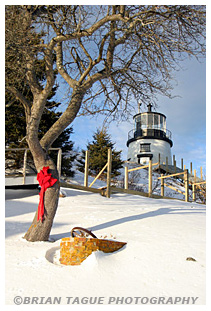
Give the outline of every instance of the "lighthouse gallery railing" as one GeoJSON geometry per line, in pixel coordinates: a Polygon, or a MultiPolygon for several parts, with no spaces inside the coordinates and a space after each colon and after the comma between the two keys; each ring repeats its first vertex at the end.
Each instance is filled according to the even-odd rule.
{"type": "Polygon", "coordinates": [[[171,140],[172,136],[172,132],[164,128],[159,129],[155,129],[149,128],[147,129],[142,129],[134,130],[129,131],[128,136],[128,140],[135,138],[146,136],[157,138],[155,137],[162,138],[167,138],[171,140]]]}

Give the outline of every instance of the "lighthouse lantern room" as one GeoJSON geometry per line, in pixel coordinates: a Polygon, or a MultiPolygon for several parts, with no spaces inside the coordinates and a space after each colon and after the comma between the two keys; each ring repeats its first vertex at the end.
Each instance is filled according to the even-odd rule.
{"type": "Polygon", "coordinates": [[[140,113],[140,112],[133,117],[134,121],[134,129],[129,132],[128,135],[127,148],[128,146],[128,155],[127,160],[133,162],[144,164],[148,164],[150,158],[153,164],[159,162],[159,153],[160,155],[160,163],[166,163],[166,158],[168,158],[168,164],[172,165],[171,148],[173,145],[171,132],[166,128],[166,117],[164,114],[152,111],[152,105],[149,103],[147,112],[140,113]]]}

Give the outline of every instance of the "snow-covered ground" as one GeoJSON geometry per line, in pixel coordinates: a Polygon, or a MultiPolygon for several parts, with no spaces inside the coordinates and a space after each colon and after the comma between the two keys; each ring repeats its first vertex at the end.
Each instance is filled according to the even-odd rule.
{"type": "Polygon", "coordinates": [[[126,305],[135,304],[153,304],[157,305],[177,303],[205,305],[205,292],[205,206],[200,204],[171,200],[154,199],[126,194],[114,194],[108,199],[97,194],[71,189],[63,189],[68,196],[59,199],[59,205],[50,237],[56,242],[28,242],[22,238],[31,223],[39,201],[38,194],[6,200],[6,236],[5,251],[6,273],[6,305],[14,305],[20,303],[27,306],[39,303],[39,307],[43,305],[52,303],[64,305],[70,304],[74,305],[89,303],[111,304],[116,306],[122,303],[126,305]],[[59,264],[59,246],[62,238],[70,236],[70,230],[75,226],[80,226],[91,229],[99,237],[105,237],[128,243],[125,248],[115,253],[107,254],[99,252],[92,253],[80,266],[63,266],[59,264]],[[196,261],[185,260],[189,257],[196,261]]]}

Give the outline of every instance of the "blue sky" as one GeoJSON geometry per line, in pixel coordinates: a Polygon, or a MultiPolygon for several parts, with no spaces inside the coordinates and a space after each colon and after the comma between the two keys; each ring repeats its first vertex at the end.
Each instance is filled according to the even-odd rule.
{"type": "MultiPolygon", "coordinates": [[[[177,162],[179,167],[182,157],[187,168],[189,168],[192,161],[193,165],[193,169],[197,169],[197,176],[200,172],[200,166],[202,166],[204,174],[206,174],[206,87],[206,66],[205,61],[199,64],[194,58],[181,63],[184,69],[174,73],[177,81],[171,94],[181,96],[173,99],[169,99],[164,97],[158,97],[158,107],[157,111],[164,113],[167,117],[167,127],[172,133],[172,137],[173,143],[172,152],[176,157],[177,162]]],[[[92,140],[92,137],[97,128],[101,127],[103,122],[102,116],[91,118],[89,116],[76,118],[71,126],[73,126],[74,134],[71,135],[71,139],[74,143],[74,146],[85,149],[88,142],[92,140]]],[[[128,132],[133,128],[133,120],[131,116],[131,121],[118,124],[114,122],[109,125],[108,131],[111,136],[113,142],[117,142],[115,146],[117,150],[122,150],[122,157],[125,161],[127,157],[127,148],[126,144],[128,132]]],[[[133,102],[137,112],[137,102],[133,102]]]]}
{"type": "MultiPolygon", "coordinates": [[[[171,99],[159,96],[157,101],[158,107],[156,110],[163,113],[167,116],[167,127],[172,133],[172,137],[173,143],[172,152],[176,157],[176,161],[180,167],[182,157],[184,159],[184,163],[189,170],[191,161],[193,164],[193,169],[196,169],[198,177],[200,174],[200,166],[203,166],[203,173],[206,174],[206,88],[206,62],[200,63],[193,59],[182,63],[183,69],[174,74],[176,81],[172,94],[179,96],[171,99]]],[[[72,125],[75,133],[70,137],[75,143],[75,147],[86,149],[87,142],[92,141],[92,137],[97,128],[101,127],[103,122],[103,116],[95,118],[83,117],[76,118],[72,125]]],[[[116,143],[115,148],[122,151],[122,157],[125,161],[127,157],[127,149],[126,144],[128,132],[133,128],[133,118],[128,122],[123,122],[119,124],[112,122],[108,128],[108,132],[111,136],[112,141],[116,143]]],[[[134,107],[138,107],[136,102],[134,102],[134,107]]],[[[142,107],[142,111],[146,110],[142,107]]]]}

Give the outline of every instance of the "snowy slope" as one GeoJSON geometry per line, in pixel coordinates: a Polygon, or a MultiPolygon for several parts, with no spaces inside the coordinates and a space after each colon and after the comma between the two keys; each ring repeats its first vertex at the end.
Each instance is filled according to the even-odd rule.
{"type": "MultiPolygon", "coordinates": [[[[129,189],[131,189],[143,192],[148,193],[148,169],[142,169],[140,170],[129,173],[129,189]]],[[[161,182],[157,178],[161,176],[158,172],[154,171],[152,173],[153,178],[152,179],[153,182],[152,185],[153,194],[161,195],[161,182]]],[[[76,170],[75,172],[75,176],[71,178],[66,178],[66,181],[72,183],[70,184],[75,184],[84,185],[84,174],[76,170]]],[[[179,190],[185,193],[185,188],[183,184],[178,180],[174,178],[169,178],[165,180],[165,183],[170,185],[179,190]]],[[[185,200],[185,195],[178,192],[165,186],[165,196],[185,200]]],[[[124,169],[120,170],[121,174],[120,176],[116,177],[116,179],[112,179],[112,185],[122,188],[124,187],[124,169]]],[[[97,179],[92,187],[97,188],[106,186],[106,179],[105,181],[97,179]]],[[[88,178],[88,185],[90,185],[94,179],[94,177],[90,176],[88,178]]],[[[190,189],[189,193],[190,201],[192,196],[192,192],[190,189]]],[[[136,167],[131,165],[130,168],[136,167]]]]}
{"type": "MultiPolygon", "coordinates": [[[[125,194],[113,194],[110,199],[95,194],[77,190],[64,189],[67,195],[65,198],[60,198],[59,205],[50,237],[56,242],[40,242],[32,243],[25,241],[22,237],[29,227],[37,208],[39,199],[38,195],[21,198],[6,200],[6,241],[5,245],[6,273],[6,304],[14,306],[14,297],[19,296],[23,298],[22,303],[26,297],[38,297],[33,302],[41,303],[41,297],[58,297],[60,305],[72,304],[72,300],[65,297],[81,297],[102,297],[101,302],[106,305],[112,297],[120,297],[124,304],[136,304],[135,297],[164,297],[165,301],[170,297],[190,297],[189,304],[192,296],[196,298],[195,304],[205,304],[205,206],[194,203],[187,203],[175,200],[159,200],[125,194]],[[112,254],[106,254],[99,252],[94,253],[83,262],[81,266],[61,266],[58,261],[59,249],[61,238],[70,236],[69,232],[75,226],[80,226],[91,229],[99,237],[115,238],[120,241],[127,242],[127,246],[122,250],[112,254]],[[197,261],[187,261],[186,257],[192,257],[197,261]]],[[[110,300],[111,304],[115,304],[115,301],[110,300]]],[[[147,300],[141,300],[145,304],[147,300]]],[[[78,304],[76,299],[74,304],[78,304]]],[[[50,303],[49,299],[46,304],[50,303]]]]}

